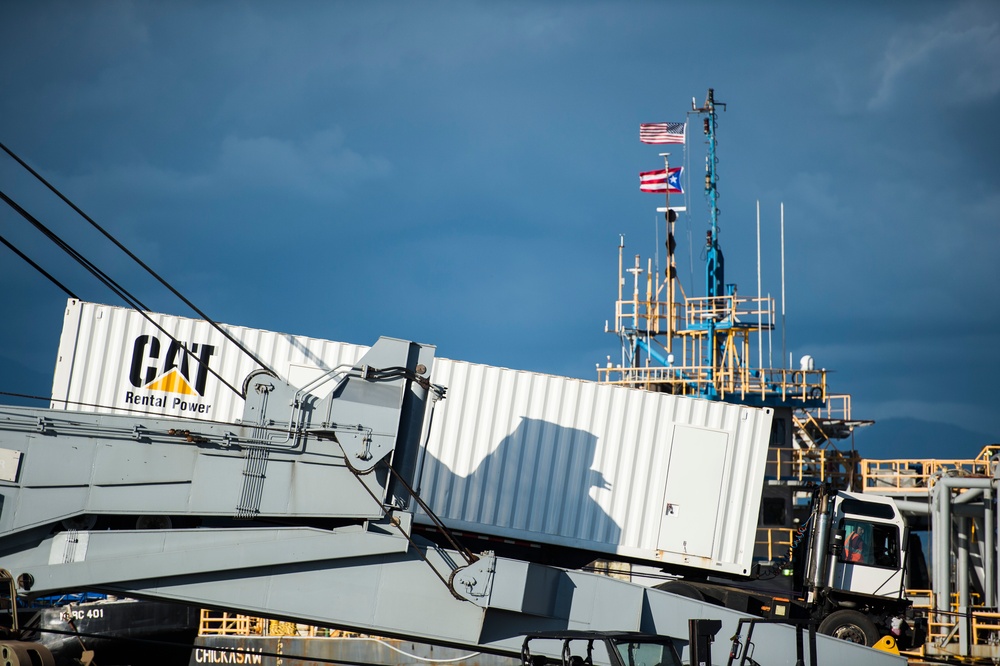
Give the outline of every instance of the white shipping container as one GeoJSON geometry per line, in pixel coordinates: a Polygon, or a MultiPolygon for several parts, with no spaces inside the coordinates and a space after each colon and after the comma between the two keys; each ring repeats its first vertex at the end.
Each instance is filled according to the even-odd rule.
{"type": "MultiPolygon", "coordinates": [[[[148,414],[225,422],[233,422],[243,416],[243,401],[237,393],[246,377],[260,366],[206,321],[146,312],[155,324],[133,309],[68,300],[54,374],[52,394],[52,408],[102,412],[148,414]],[[170,335],[186,345],[190,355],[174,347],[170,335]],[[211,373],[220,375],[230,386],[211,373]]],[[[295,386],[305,385],[324,372],[340,365],[357,363],[368,347],[222,324],[222,328],[269,365],[284,380],[295,386]]],[[[318,392],[321,398],[334,387],[327,383],[318,392]]]]}
{"type": "MultiPolygon", "coordinates": [[[[502,538],[583,549],[609,557],[620,556],[736,574],[748,574],[752,558],[772,410],[675,396],[568,378],[437,358],[431,380],[448,388],[447,398],[436,405],[417,484],[422,498],[450,528],[502,538]]],[[[69,300],[53,384],[53,407],[94,411],[121,411],[228,422],[242,417],[243,399],[204,368],[210,367],[237,389],[256,364],[207,322],[165,315],[151,315],[160,326],[187,345],[190,355],[173,347],[168,337],[134,310],[69,300]]],[[[356,363],[368,347],[225,325],[225,329],[291,384],[300,386],[338,365],[356,363]]]]}

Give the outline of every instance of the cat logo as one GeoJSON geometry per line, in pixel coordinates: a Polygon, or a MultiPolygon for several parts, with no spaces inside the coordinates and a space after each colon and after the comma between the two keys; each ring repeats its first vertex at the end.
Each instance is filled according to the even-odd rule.
{"type": "Polygon", "coordinates": [[[128,381],[136,388],[192,396],[204,396],[208,373],[208,363],[215,350],[215,346],[203,344],[186,344],[186,351],[177,340],[171,340],[164,352],[158,338],[148,335],[140,335],[135,339],[128,381]]]}

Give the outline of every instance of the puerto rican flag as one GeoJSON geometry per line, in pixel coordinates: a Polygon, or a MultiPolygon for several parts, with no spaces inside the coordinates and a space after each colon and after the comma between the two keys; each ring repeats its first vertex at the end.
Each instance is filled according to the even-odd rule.
{"type": "Polygon", "coordinates": [[[668,170],[661,170],[644,172],[640,172],[640,188],[641,192],[660,193],[668,192],[671,194],[682,194],[681,179],[683,167],[675,167],[668,170]]]}

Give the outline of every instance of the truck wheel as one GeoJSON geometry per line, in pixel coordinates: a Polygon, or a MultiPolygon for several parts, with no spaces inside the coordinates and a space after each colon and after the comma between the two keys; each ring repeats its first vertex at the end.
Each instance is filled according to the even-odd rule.
{"type": "Polygon", "coordinates": [[[705,601],[705,596],[697,587],[681,581],[670,581],[656,586],[654,588],[683,597],[700,601],[705,601]]]}
{"type": "Polygon", "coordinates": [[[866,646],[872,646],[880,639],[880,634],[874,623],[862,613],[854,610],[841,609],[832,613],[822,620],[818,627],[820,633],[851,642],[866,646]]]}

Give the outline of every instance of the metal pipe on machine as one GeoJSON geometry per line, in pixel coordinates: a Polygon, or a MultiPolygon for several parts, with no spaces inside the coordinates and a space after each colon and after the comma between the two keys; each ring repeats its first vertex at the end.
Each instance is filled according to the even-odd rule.
{"type": "Polygon", "coordinates": [[[958,610],[959,614],[957,621],[959,628],[959,638],[962,654],[968,654],[970,640],[967,614],[970,604],[969,581],[969,553],[970,521],[969,517],[957,517],[956,534],[956,585],[958,589],[958,610]]]}
{"type": "Polygon", "coordinates": [[[935,611],[944,612],[950,611],[951,581],[951,538],[952,490],[956,488],[969,489],[959,497],[966,501],[972,498],[971,490],[992,488],[996,482],[995,478],[946,477],[937,480],[931,489],[932,507],[932,568],[933,574],[932,583],[935,599],[935,611]]]}

